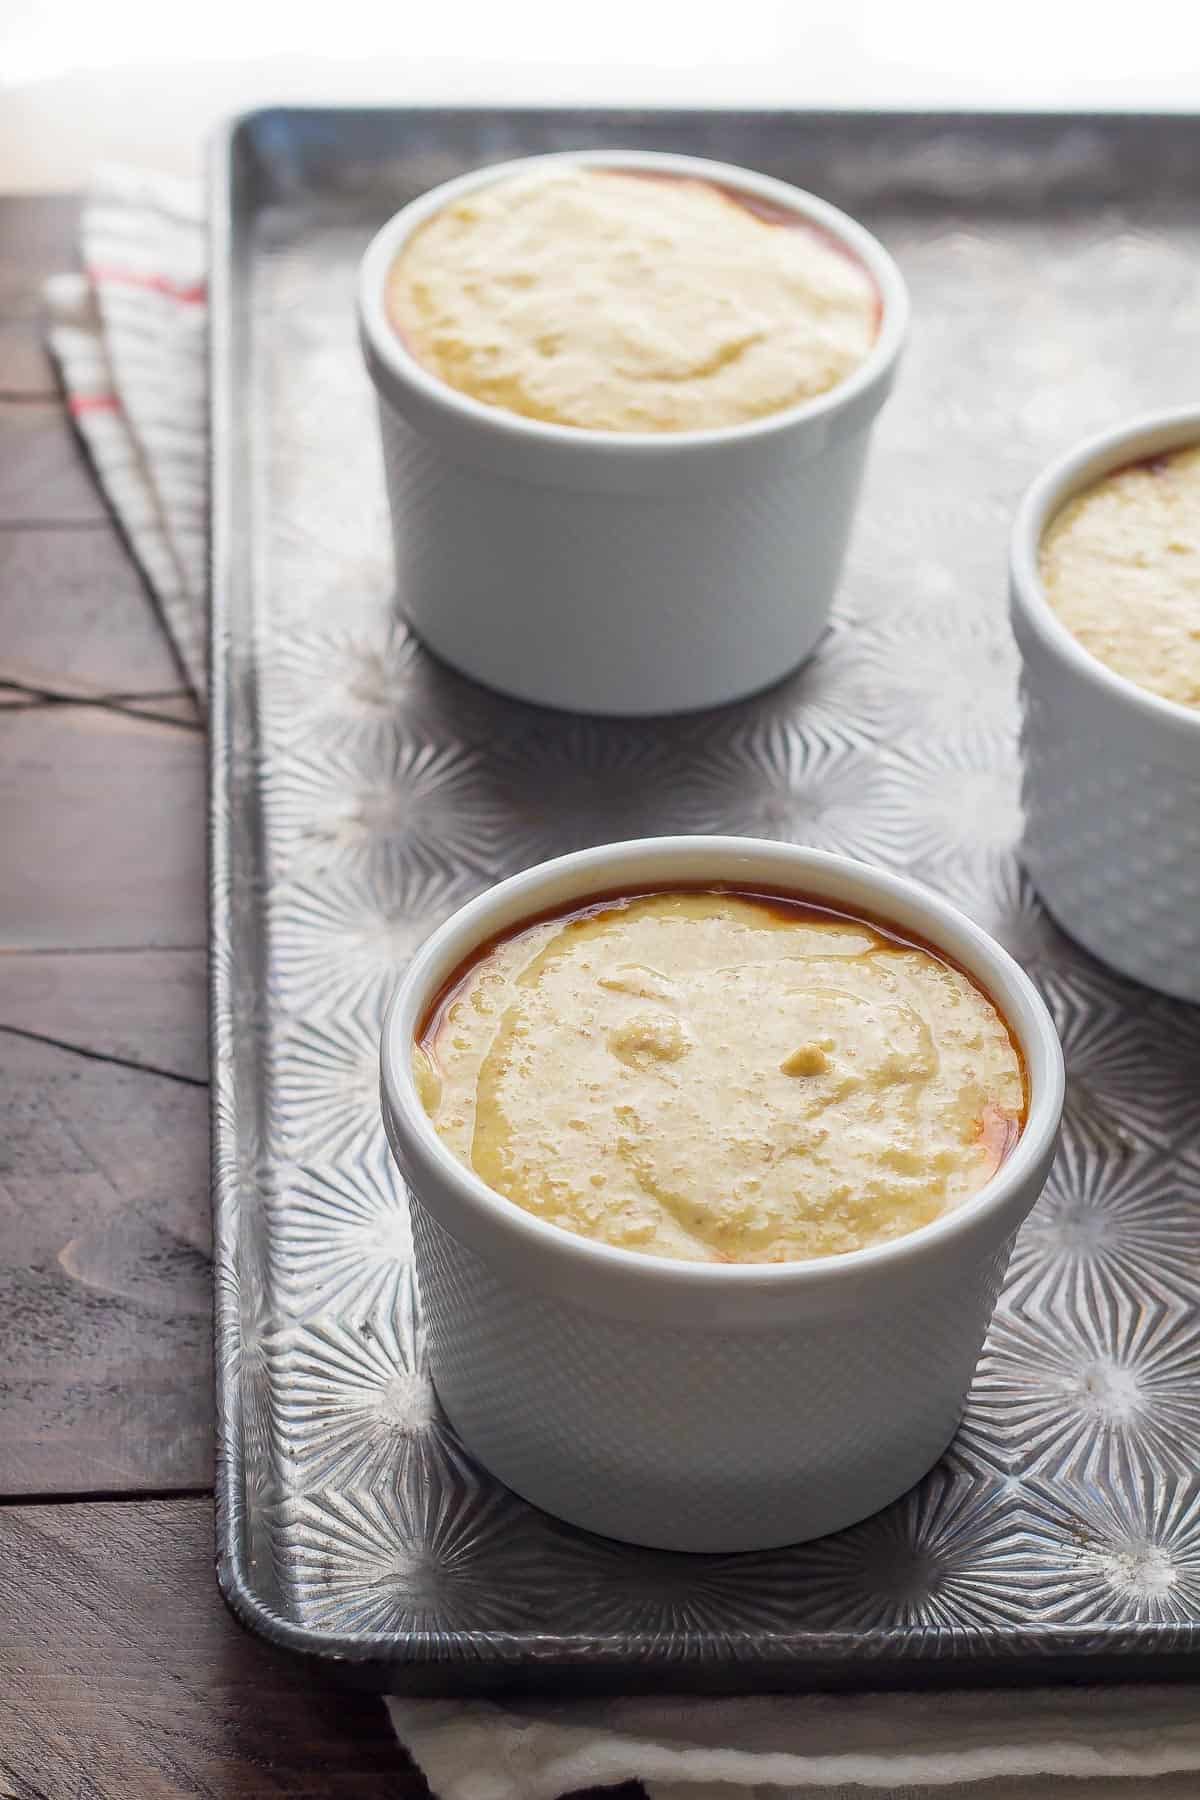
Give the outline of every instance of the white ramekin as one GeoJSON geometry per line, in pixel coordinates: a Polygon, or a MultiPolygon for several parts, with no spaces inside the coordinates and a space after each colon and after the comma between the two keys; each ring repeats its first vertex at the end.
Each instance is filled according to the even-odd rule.
{"type": "Polygon", "coordinates": [[[430,649],[467,674],[518,698],[574,710],[635,715],[699,708],[744,696],[783,676],[811,651],[826,623],[857,498],[870,427],[891,386],[908,319],[907,291],[892,258],[867,231],[835,208],[785,183],[719,162],[629,150],[539,157],[487,168],[435,188],[400,211],[374,238],[360,266],[360,337],[379,403],[401,609],[430,649]],[[808,403],[735,428],[660,435],[603,432],[543,424],[476,402],[422,368],[392,328],[385,313],[386,275],[406,239],[429,217],[466,192],[529,168],[566,163],[686,174],[723,183],[790,209],[837,238],[864,263],[880,291],[882,310],[878,339],[865,362],[834,390],[808,403]]]}
{"type": "Polygon", "coordinates": [[[465,1445],[506,1484],[545,1509],[595,1533],[687,1551],[735,1551],[803,1540],[845,1526],[897,1497],[928,1469],[952,1438],[1016,1231],[1039,1195],[1053,1156],[1063,1097],[1063,1061],[1053,1025],[1034,987],[1008,954],[946,902],[905,879],[819,851],[741,838],[671,837],[600,847],[544,864],[507,880],[458,911],[416,955],[391,1005],[381,1042],[383,1115],[393,1153],[410,1190],[416,1252],[435,1386],[465,1445]],[[701,881],[772,885],[890,922],[945,950],[992,994],[1018,1040],[1027,1065],[1031,1099],[1026,1129],[1007,1162],[981,1194],[916,1233],[879,1247],[808,1262],[768,1266],[691,1264],[601,1245],[540,1220],[494,1193],[444,1147],[419,1102],[411,1072],[413,1036],[441,984],[476,946],[539,912],[597,893],[701,881]]]}
{"type": "Polygon", "coordinates": [[[1116,467],[1200,441],[1200,407],[1194,405],[1141,418],[1083,444],[1045,471],[1028,490],[1016,515],[1011,552],[1011,610],[1022,661],[1025,832],[1023,856],[1046,907],[1065,931],[1118,971],[1175,997],[1200,1003],[1200,713],[1146,691],[1104,665],[1081,646],[1051,609],[1039,578],[1038,553],[1045,529],[1066,502],[1116,467]]]}

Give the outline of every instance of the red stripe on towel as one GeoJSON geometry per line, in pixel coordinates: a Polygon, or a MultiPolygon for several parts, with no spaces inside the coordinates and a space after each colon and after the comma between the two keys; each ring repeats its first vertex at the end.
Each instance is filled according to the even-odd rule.
{"type": "Polygon", "coordinates": [[[87,274],[94,285],[123,285],[151,291],[185,304],[205,304],[207,297],[207,285],[204,281],[189,285],[178,284],[158,273],[103,265],[89,266],[87,274]]]}
{"type": "Polygon", "coordinates": [[[68,408],[72,415],[76,417],[95,411],[117,411],[121,407],[117,396],[111,392],[92,395],[72,395],[68,401],[68,408]]]}

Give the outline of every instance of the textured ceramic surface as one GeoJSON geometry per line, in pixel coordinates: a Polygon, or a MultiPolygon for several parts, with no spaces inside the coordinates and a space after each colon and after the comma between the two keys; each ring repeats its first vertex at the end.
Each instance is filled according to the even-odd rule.
{"type": "MultiPolygon", "coordinates": [[[[722,182],[794,211],[850,247],[871,273],[881,305],[878,335],[866,359],[829,393],[747,424],[702,432],[633,435],[566,429],[479,404],[433,377],[411,356],[389,323],[384,300],[389,270],[413,231],[453,201],[496,178],[487,167],[422,196],[387,223],[365,252],[359,282],[359,314],[365,358],[377,389],[400,607],[423,643],[462,672],[521,699],[605,715],[655,715],[738,700],[797,668],[826,628],[858,496],[870,428],[891,387],[907,327],[908,299],[896,265],[870,233],[819,199],[726,163],[648,155],[634,146],[589,155],[600,162],[722,182]]],[[[540,166],[526,161],[504,167],[505,176],[540,166]]]]}
{"type": "Polygon", "coordinates": [[[508,1282],[444,1232],[413,1197],[415,1243],[438,1393],[457,1429],[486,1467],[551,1513],[593,1531],[637,1544],[687,1551],[759,1550],[819,1537],[877,1511],[925,1475],[952,1438],[1009,1251],[959,1268],[957,1284],[862,1316],[755,1332],[664,1328],[607,1320],[508,1282]]]}
{"type": "Polygon", "coordinates": [[[518,1494],[576,1525],[641,1545],[694,1552],[759,1550],[811,1540],[877,1512],[925,1474],[953,1437],[1016,1233],[1040,1195],[1053,1159],[1063,1101],[1063,1061],[1054,1026],[1034,984],[998,944],[926,886],[858,861],[775,840],[688,834],[597,846],[524,870],[458,910],[409,963],[384,1022],[381,1045],[382,1109],[390,1145],[411,1196],[415,1255],[436,1393],[466,1447],[518,1494]],[[797,892],[846,913],[884,921],[947,954],[991,995],[1017,1041],[1028,1079],[1028,1112],[1021,1139],[986,1189],[917,1232],[851,1254],[775,1265],[709,1265],[633,1253],[558,1229],[501,1199],[448,1152],[426,1115],[412,1075],[412,1044],[430,1007],[463,961],[517,923],[603,892],[635,891],[697,881],[797,892]]]}
{"type": "Polygon", "coordinates": [[[234,1605],[277,1642],[374,1664],[374,1679],[446,1691],[487,1685],[657,1687],[965,1678],[980,1671],[1161,1670],[1200,1652],[1200,1478],[1188,1450],[1200,1434],[1200,1011],[1125,982],[1058,933],[1021,872],[1016,653],[1006,619],[1004,563],[1012,509],[1031,476],[1070,441],[1189,391],[1200,243],[1194,122],[445,115],[268,115],[240,133],[217,192],[213,947],[220,1574],[234,1605]],[[954,900],[1019,956],[1045,995],[1064,1043],[1069,1076],[1063,1145],[1044,1197],[1021,1232],[957,1441],[937,1470],[882,1515],[801,1549],[701,1560],[625,1549],[560,1527],[477,1474],[435,1410],[412,1290],[408,1209],[390,1177],[376,1106],[376,1044],[387,994],[415,946],[462,901],[514,868],[580,845],[665,830],[732,831],[812,843],[913,872],[954,900]],[[445,672],[392,622],[388,520],[371,391],[354,337],[354,269],[371,232],[410,195],[480,161],[586,142],[639,142],[751,163],[828,195],[879,233],[905,269],[917,323],[900,384],[880,421],[833,629],[807,668],[754,703],[668,723],[600,724],[509,704],[445,672]]]}
{"type": "Polygon", "coordinates": [[[395,412],[381,405],[380,422],[394,527],[397,580],[405,614],[424,644],[462,671],[514,696],[589,712],[642,715],[685,710],[758,691],[803,661],[826,627],[857,499],[868,442],[865,430],[815,456],[778,456],[767,480],[687,495],[578,493],[513,481],[461,466],[441,445],[418,434],[395,412]]]}
{"type": "Polygon", "coordinates": [[[1200,406],[1136,422],[1079,449],[1034,482],[1015,523],[1011,573],[1012,617],[1022,659],[1024,801],[1027,818],[1022,854],[1044,902],[1067,931],[1117,970],[1180,999],[1200,1002],[1200,713],[1147,694],[1094,660],[1066,632],[1046,602],[1036,570],[1037,551],[1046,525],[1069,498],[1116,466],[1200,441],[1200,406]]]}

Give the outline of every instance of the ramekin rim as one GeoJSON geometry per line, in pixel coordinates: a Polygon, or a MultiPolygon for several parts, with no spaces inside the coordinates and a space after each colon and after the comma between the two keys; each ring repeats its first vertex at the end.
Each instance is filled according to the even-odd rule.
{"type": "MultiPolygon", "coordinates": [[[[1095,687],[1142,718],[1200,743],[1200,711],[1155,693],[1114,670],[1085,648],[1053,610],[1045,593],[1038,567],[1038,554],[1046,529],[1068,500],[1122,465],[1121,448],[1141,438],[1194,427],[1196,444],[1200,446],[1200,401],[1141,414],[1077,442],[1044,467],[1026,488],[1015,513],[1010,542],[1010,578],[1014,605],[1045,647],[1095,687]]],[[[1191,440],[1185,435],[1174,448],[1185,448],[1191,440]]]]}
{"type": "Polygon", "coordinates": [[[414,1139],[459,1200],[513,1239],[602,1275],[660,1282],[674,1289],[723,1292],[827,1286],[923,1259],[967,1232],[985,1215],[1000,1212],[1050,1149],[1057,1134],[1065,1092],[1065,1072],[1060,1042],[1046,1005],[1027,974],[1003,946],[946,899],[913,879],[839,854],[773,840],[676,834],[604,844],[550,859],[506,878],[458,908],[420,947],[401,979],[386,1012],[381,1039],[381,1095],[394,1129],[398,1125],[414,1139]],[[784,860],[794,852],[797,894],[804,891],[804,871],[839,870],[865,883],[884,907],[878,915],[886,919],[886,897],[901,898],[929,915],[918,934],[953,956],[938,932],[946,918],[967,937],[988,969],[980,983],[1018,1039],[1031,1087],[1025,1124],[1016,1147],[980,1191],[925,1225],[885,1243],[835,1255],[777,1263],[718,1264],[669,1258],[602,1243],[543,1220],[491,1189],[445,1146],[419,1100],[409,1054],[419,1020],[437,990],[433,982],[422,986],[449,941],[460,934],[467,941],[456,962],[491,935],[485,922],[524,886],[530,889],[528,915],[537,915],[536,890],[569,870],[595,872],[597,879],[579,892],[604,892],[603,869],[632,854],[682,855],[708,849],[715,855],[765,851],[784,860]],[[1035,1040],[1046,1067],[1041,1087],[1035,1092],[1032,1050],[1035,1040]],[[1012,995],[1028,1013],[1028,1032],[1013,1017],[1012,995]],[[995,991],[1009,989],[1007,1004],[995,991]]]}
{"type": "Polygon", "coordinates": [[[520,157],[477,168],[431,188],[402,207],[377,231],[360,260],[358,283],[359,325],[372,352],[394,380],[462,423],[509,435],[518,442],[579,452],[603,450],[645,458],[721,449],[755,441],[840,411],[888,375],[905,343],[911,310],[906,281],[890,252],[868,228],[832,203],[789,182],[738,165],[681,153],[609,148],[559,151],[520,157]],[[387,320],[384,298],[387,273],[401,245],[412,231],[456,196],[531,167],[552,164],[651,169],[696,174],[777,201],[831,233],[864,264],[880,292],[882,311],[876,338],[864,360],[832,389],[794,406],[734,425],[679,432],[618,432],[538,421],[474,399],[427,370],[402,342],[387,320]]]}

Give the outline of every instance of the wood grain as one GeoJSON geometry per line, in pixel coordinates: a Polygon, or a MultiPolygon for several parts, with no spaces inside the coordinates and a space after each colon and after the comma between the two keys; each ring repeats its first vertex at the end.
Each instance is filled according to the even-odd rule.
{"type": "MultiPolygon", "coordinates": [[[[203,951],[150,951],[133,954],[104,952],[76,956],[10,952],[0,956],[0,1036],[15,1029],[55,1040],[96,1056],[141,1065],[201,1085],[208,1081],[206,959],[203,951]]],[[[5,1047],[0,1040],[0,1066],[5,1047]]]]}
{"type": "Polygon", "coordinates": [[[5,847],[0,884],[0,949],[194,947],[205,942],[204,833],[205,747],[200,733],[172,724],[130,718],[98,707],[63,706],[25,711],[9,707],[0,712],[0,841],[5,847]]]}
{"type": "Polygon", "coordinates": [[[50,276],[72,269],[77,263],[76,241],[79,207],[74,198],[0,197],[0,399],[52,398],[57,390],[56,376],[45,346],[43,286],[50,276]]]}
{"type": "Polygon", "coordinates": [[[114,956],[0,956],[0,1370],[0,1493],[24,1495],[207,1488],[211,1481],[210,1244],[202,959],[198,954],[143,953],[114,956]],[[149,1074],[131,1062],[165,1070],[149,1074]]]}
{"type": "Polygon", "coordinates": [[[84,530],[14,529],[0,532],[0,680],[84,695],[173,693],[183,686],[181,673],[141,576],[113,528],[106,522],[84,530]]]}
{"type": "Polygon", "coordinates": [[[379,1701],[331,1686],[242,1632],[227,1614],[217,1594],[212,1569],[212,1510],[209,1500],[0,1508],[0,1689],[6,1721],[0,1735],[0,1791],[21,1800],[169,1800],[182,1795],[224,1800],[334,1800],[417,1800],[429,1791],[398,1748],[379,1701]]]}
{"type": "Polygon", "coordinates": [[[108,508],[94,482],[79,443],[60,404],[56,401],[0,403],[0,438],[5,448],[0,460],[0,527],[34,524],[74,526],[109,522],[108,508]]]}
{"type": "Polygon", "coordinates": [[[0,317],[27,316],[40,308],[43,283],[51,275],[77,266],[77,234],[81,202],[74,196],[0,196],[0,317]]]}
{"type": "Polygon", "coordinates": [[[0,401],[53,399],[56,391],[57,377],[47,349],[42,321],[37,318],[0,318],[0,401]]]}
{"type": "MultiPolygon", "coordinates": [[[[212,1502],[184,1500],[0,1508],[0,1691],[6,1706],[0,1737],[0,1795],[12,1800],[179,1800],[431,1800],[426,1784],[396,1740],[380,1700],[340,1687],[243,1632],[223,1609],[212,1574],[212,1502]]],[[[645,1800],[641,1786],[631,1784],[581,1791],[574,1800],[645,1800]]]]}

